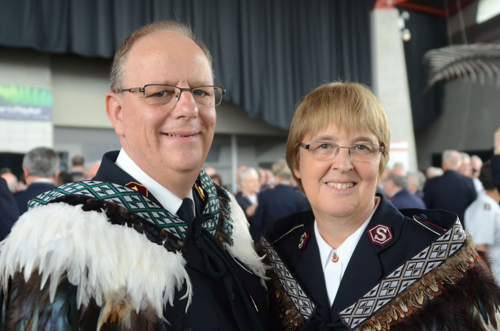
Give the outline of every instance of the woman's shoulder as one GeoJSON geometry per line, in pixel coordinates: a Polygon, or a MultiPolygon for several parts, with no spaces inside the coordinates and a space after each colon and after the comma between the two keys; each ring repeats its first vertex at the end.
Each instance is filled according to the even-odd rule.
{"type": "Polygon", "coordinates": [[[266,240],[270,242],[274,242],[280,240],[287,239],[294,236],[293,234],[302,233],[306,230],[313,226],[315,218],[311,210],[308,210],[291,214],[272,223],[265,228],[263,232],[263,236],[266,240]]]}

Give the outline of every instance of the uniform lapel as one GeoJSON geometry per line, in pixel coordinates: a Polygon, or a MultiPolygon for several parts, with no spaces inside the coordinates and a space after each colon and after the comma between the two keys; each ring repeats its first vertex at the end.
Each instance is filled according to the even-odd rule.
{"type": "MultiPolygon", "coordinates": [[[[384,251],[391,247],[399,238],[401,234],[404,218],[400,213],[395,213],[395,209],[389,201],[385,197],[381,196],[381,201],[376,211],[356,247],[354,251],[342,280],[335,300],[330,312],[334,323],[339,320],[338,312],[344,309],[355,302],[381,280],[384,275],[380,255],[384,251]],[[384,246],[380,246],[372,243],[370,239],[369,230],[379,224],[386,225],[391,229],[393,239],[384,246]]],[[[390,272],[389,269],[384,272],[390,272]]]]}
{"type": "Polygon", "coordinates": [[[309,297],[317,306],[316,311],[322,316],[327,319],[329,319],[329,301],[327,293],[322,265],[320,258],[319,250],[314,230],[314,222],[309,222],[302,231],[298,231],[298,240],[296,240],[296,245],[289,248],[297,251],[296,257],[297,259],[297,267],[295,271],[296,275],[301,286],[309,297]],[[309,238],[304,249],[300,250],[298,246],[300,240],[300,236],[307,231],[309,234],[309,238]]]}

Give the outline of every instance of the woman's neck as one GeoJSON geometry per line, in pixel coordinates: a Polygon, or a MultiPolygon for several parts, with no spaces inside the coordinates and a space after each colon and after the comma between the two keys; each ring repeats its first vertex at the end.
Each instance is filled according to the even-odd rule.
{"type": "Polygon", "coordinates": [[[316,217],[319,232],[322,237],[331,247],[336,249],[341,246],[343,242],[365,223],[378,205],[380,201],[380,197],[375,197],[373,204],[370,204],[363,214],[359,215],[355,220],[350,217],[329,217],[328,219],[316,217]]]}

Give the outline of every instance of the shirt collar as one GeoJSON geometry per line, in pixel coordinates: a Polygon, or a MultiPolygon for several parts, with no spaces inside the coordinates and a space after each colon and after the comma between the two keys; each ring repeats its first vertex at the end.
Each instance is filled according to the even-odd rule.
{"type": "MultiPolygon", "coordinates": [[[[379,203],[377,201],[374,209],[366,221],[352,234],[336,249],[338,256],[340,256],[343,268],[346,267],[353,253],[356,246],[378,207],[379,203]]],[[[325,269],[331,259],[334,250],[321,236],[319,232],[316,219],[314,225],[314,229],[317,240],[318,246],[320,253],[320,257],[322,264],[323,269],[325,269]]]]}
{"type": "MultiPolygon", "coordinates": [[[[182,199],[179,198],[144,172],[128,155],[122,147],[115,162],[116,165],[135,179],[141,184],[147,187],[148,191],[159,201],[163,208],[167,209],[171,213],[175,215],[182,203],[182,199]]],[[[188,197],[194,201],[192,190],[190,190],[188,197]]]]}

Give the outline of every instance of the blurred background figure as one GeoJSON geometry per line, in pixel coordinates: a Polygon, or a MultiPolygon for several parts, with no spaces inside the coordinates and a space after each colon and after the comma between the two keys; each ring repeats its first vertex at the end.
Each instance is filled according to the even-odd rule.
{"type": "Polygon", "coordinates": [[[12,194],[7,185],[6,180],[2,177],[0,177],[0,241],[4,239],[10,232],[10,230],[15,222],[19,216],[19,212],[16,203],[12,194]]]}
{"type": "Polygon", "coordinates": [[[432,178],[442,176],[444,172],[443,169],[442,169],[438,167],[433,167],[431,166],[426,169],[425,173],[427,180],[431,179],[432,178]]]}
{"type": "MultiPolygon", "coordinates": [[[[85,177],[85,162],[84,157],[80,155],[77,155],[72,158],[72,164],[69,170],[69,173],[71,177],[71,181],[80,181],[84,179],[85,177]]],[[[67,176],[64,176],[65,180],[67,180],[67,176]]]]}
{"type": "Polygon", "coordinates": [[[258,197],[259,203],[252,221],[250,224],[250,233],[257,244],[261,237],[262,231],[267,225],[290,214],[302,211],[311,210],[311,207],[305,195],[295,189],[292,185],[292,174],[285,160],[283,159],[276,162],[271,166],[275,184],[274,188],[270,188],[266,190],[262,190],[258,197]]]}
{"type": "Polygon", "coordinates": [[[204,169],[207,174],[207,175],[211,177],[211,176],[216,174],[216,171],[214,167],[209,166],[209,167],[204,168],[204,169]]]}
{"type": "Polygon", "coordinates": [[[423,192],[423,188],[425,184],[426,178],[426,176],[420,171],[415,171],[417,172],[413,172],[409,173],[409,177],[408,190],[413,194],[423,200],[424,193],[423,192]]]}
{"type": "Polygon", "coordinates": [[[237,187],[236,191],[233,193],[235,194],[241,191],[241,173],[247,169],[247,167],[246,165],[242,165],[238,167],[235,174],[237,187]]]}
{"type": "Polygon", "coordinates": [[[13,193],[17,192],[18,182],[18,180],[16,176],[12,173],[10,169],[6,168],[4,168],[0,170],[0,176],[4,178],[11,193],[13,193]]]}
{"type": "Polygon", "coordinates": [[[483,164],[483,163],[480,157],[476,155],[471,156],[472,177],[476,191],[478,194],[484,190],[483,186],[479,178],[480,171],[483,164]]]}
{"type": "Polygon", "coordinates": [[[397,209],[414,208],[425,209],[425,205],[423,201],[408,190],[409,181],[409,177],[407,172],[403,168],[399,167],[391,170],[388,174],[387,178],[384,182],[383,186],[384,192],[386,196],[392,203],[397,209]]]}
{"type": "Polygon", "coordinates": [[[210,177],[215,184],[219,186],[222,186],[222,179],[220,175],[216,173],[214,173],[214,174],[210,176],[210,177]]]}
{"type": "Polygon", "coordinates": [[[69,172],[65,171],[60,171],[57,177],[56,184],[56,186],[59,186],[65,184],[70,183],[74,181],[72,176],[69,172]]]}
{"type": "Polygon", "coordinates": [[[98,161],[91,165],[88,170],[87,170],[85,179],[88,180],[92,180],[95,176],[100,166],[101,162],[102,161],[98,161]]]}
{"type": "Polygon", "coordinates": [[[253,217],[255,213],[256,209],[258,205],[258,193],[260,189],[260,180],[258,171],[254,168],[249,167],[251,168],[247,168],[240,173],[240,183],[241,189],[235,196],[236,200],[243,210],[250,224],[252,224],[253,217]]]}
{"type": "Polygon", "coordinates": [[[469,154],[462,152],[461,154],[460,152],[461,159],[461,163],[458,171],[459,171],[460,174],[469,178],[472,178],[473,172],[472,174],[471,159],[469,155],[469,154]]]}
{"type": "Polygon", "coordinates": [[[53,149],[44,147],[39,147],[28,152],[23,159],[23,170],[25,177],[27,187],[24,191],[16,193],[14,196],[20,215],[27,211],[27,204],[30,199],[48,190],[55,188],[55,184],[59,173],[60,160],[57,154],[53,149]]]}
{"type": "Polygon", "coordinates": [[[485,250],[489,252],[492,259],[491,269],[497,281],[500,282],[500,194],[493,181],[492,172],[491,161],[486,161],[482,167],[480,172],[479,179],[482,183],[485,191],[480,193],[477,198],[467,209],[465,213],[465,226],[472,235],[477,250],[485,250]]]}
{"type": "Polygon", "coordinates": [[[427,181],[424,188],[424,202],[428,209],[442,209],[455,212],[463,224],[464,213],[468,206],[476,199],[477,195],[472,179],[464,176],[458,172],[461,162],[462,157],[459,152],[452,150],[445,150],[442,156],[442,168],[445,173],[441,176],[432,178],[427,181]]]}

